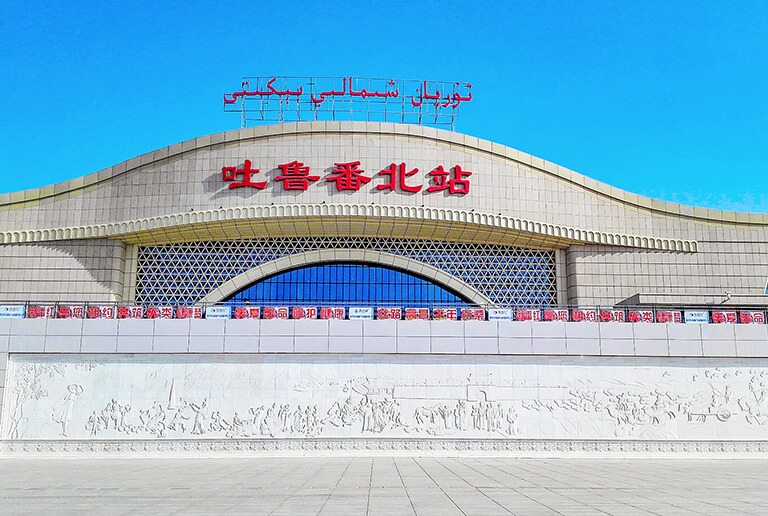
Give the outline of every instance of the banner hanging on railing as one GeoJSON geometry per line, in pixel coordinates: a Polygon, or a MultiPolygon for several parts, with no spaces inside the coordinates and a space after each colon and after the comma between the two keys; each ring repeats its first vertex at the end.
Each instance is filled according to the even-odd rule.
{"type": "Polygon", "coordinates": [[[368,320],[497,321],[581,322],[622,323],[751,324],[766,324],[766,312],[759,310],[687,310],[632,308],[624,309],[538,308],[520,308],[439,307],[291,306],[231,306],[227,305],[195,306],[88,305],[87,304],[12,304],[0,305],[0,318],[95,319],[227,319],[302,320],[309,319],[332,320],[368,320]]]}
{"type": "Polygon", "coordinates": [[[23,305],[0,305],[0,318],[24,318],[25,314],[23,305]]]}

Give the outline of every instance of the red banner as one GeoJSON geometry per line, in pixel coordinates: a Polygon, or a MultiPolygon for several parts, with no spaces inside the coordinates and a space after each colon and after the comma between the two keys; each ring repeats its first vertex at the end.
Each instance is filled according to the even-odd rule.
{"type": "Polygon", "coordinates": [[[318,314],[317,307],[293,307],[291,311],[291,319],[316,319],[318,314]]]}
{"type": "Polygon", "coordinates": [[[289,319],[289,307],[263,307],[262,318],[265,319],[289,319]]]}
{"type": "Polygon", "coordinates": [[[521,309],[515,311],[515,320],[520,321],[539,321],[541,318],[541,311],[537,309],[521,309]]]}
{"type": "Polygon", "coordinates": [[[586,321],[591,322],[597,322],[597,310],[591,310],[573,309],[571,315],[572,321],[578,322],[582,322],[586,321]]]}
{"type": "Polygon", "coordinates": [[[635,323],[653,323],[655,319],[654,318],[654,312],[651,310],[629,310],[627,317],[628,322],[635,323]]]}
{"type": "Polygon", "coordinates": [[[54,318],[56,314],[56,310],[55,306],[49,305],[29,305],[27,312],[27,318],[54,318]]]}
{"type": "Polygon", "coordinates": [[[432,313],[433,319],[436,320],[458,320],[459,314],[457,308],[435,308],[432,313]]]}
{"type": "Polygon", "coordinates": [[[405,308],[405,320],[429,320],[430,312],[430,308],[405,308]]]}
{"type": "Polygon", "coordinates": [[[396,307],[389,307],[387,308],[378,308],[376,311],[376,318],[380,320],[402,320],[402,308],[396,307]]]}
{"type": "Polygon", "coordinates": [[[680,311],[656,311],[656,321],[660,323],[682,323],[682,315],[680,311]]]}
{"type": "Polygon", "coordinates": [[[737,311],[713,311],[711,315],[712,322],[717,324],[724,323],[737,323],[737,311]]]}
{"type": "Polygon", "coordinates": [[[764,312],[754,312],[751,311],[747,312],[739,312],[739,322],[743,324],[765,324],[765,316],[764,312]]]}
{"type": "Polygon", "coordinates": [[[486,320],[486,314],[484,309],[461,309],[461,320],[473,320],[482,321],[486,320]]]}
{"type": "Polygon", "coordinates": [[[198,319],[202,318],[202,307],[196,307],[178,307],[176,310],[176,318],[181,319],[198,319]]]}
{"type": "Polygon", "coordinates": [[[233,317],[236,319],[259,319],[261,315],[261,308],[253,306],[245,306],[241,307],[235,307],[233,317]]]}
{"type": "Polygon", "coordinates": [[[326,319],[324,320],[333,319],[346,319],[346,311],[345,307],[321,307],[319,314],[320,319],[326,319]]]}

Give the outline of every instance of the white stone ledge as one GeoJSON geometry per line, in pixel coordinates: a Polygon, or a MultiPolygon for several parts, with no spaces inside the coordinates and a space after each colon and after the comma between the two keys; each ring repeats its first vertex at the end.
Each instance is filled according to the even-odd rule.
{"type": "Polygon", "coordinates": [[[58,441],[38,440],[0,441],[0,457],[113,457],[117,456],[134,457],[178,456],[185,457],[231,457],[248,456],[271,457],[302,456],[403,456],[486,456],[531,457],[657,457],[668,458],[672,456],[734,458],[768,458],[768,441],[703,441],[561,440],[501,439],[497,440],[428,438],[424,439],[334,439],[309,438],[305,439],[236,439],[204,440],[100,440],[86,441],[80,440],[58,441]]]}
{"type": "Polygon", "coordinates": [[[389,353],[414,354],[606,356],[728,358],[768,358],[768,327],[760,324],[741,332],[737,325],[686,325],[671,323],[642,324],[622,323],[570,323],[518,321],[452,321],[246,320],[173,320],[66,321],[19,319],[10,326],[10,336],[0,335],[0,353],[123,353],[300,353],[365,354],[389,353]]]}

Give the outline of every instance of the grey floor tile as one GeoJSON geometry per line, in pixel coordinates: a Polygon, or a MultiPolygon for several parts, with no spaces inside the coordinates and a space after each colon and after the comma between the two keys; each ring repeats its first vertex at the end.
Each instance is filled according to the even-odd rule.
{"type": "Polygon", "coordinates": [[[688,459],[555,459],[378,457],[374,458],[136,459],[24,459],[8,458],[0,460],[0,514],[226,514],[256,514],[395,515],[406,514],[429,515],[555,514],[566,515],[597,514],[662,514],[699,515],[768,514],[768,463],[764,460],[688,459]]]}

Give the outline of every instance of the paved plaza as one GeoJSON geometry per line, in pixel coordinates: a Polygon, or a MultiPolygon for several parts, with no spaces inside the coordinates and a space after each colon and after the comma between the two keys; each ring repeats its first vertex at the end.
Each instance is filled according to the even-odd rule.
{"type": "Polygon", "coordinates": [[[315,514],[334,515],[357,514],[407,515],[578,514],[768,514],[768,460],[689,459],[582,459],[446,458],[292,458],[140,459],[0,459],[0,511],[4,514],[253,514],[288,515],[315,514]]]}

